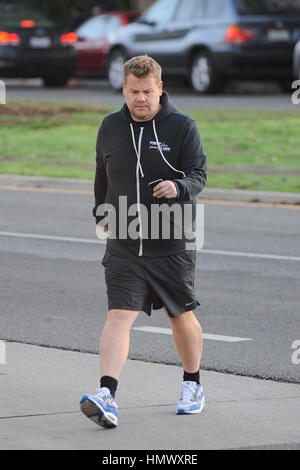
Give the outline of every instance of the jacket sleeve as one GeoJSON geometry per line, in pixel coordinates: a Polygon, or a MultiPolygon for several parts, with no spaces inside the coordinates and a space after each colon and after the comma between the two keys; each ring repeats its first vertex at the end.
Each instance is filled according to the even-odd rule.
{"type": "Polygon", "coordinates": [[[97,138],[96,149],[96,169],[94,183],[94,187],[95,205],[93,209],[93,215],[96,219],[96,225],[105,217],[97,216],[97,210],[99,206],[105,203],[107,190],[107,180],[105,167],[104,160],[104,140],[103,123],[99,130],[97,138]]]}
{"type": "Polygon", "coordinates": [[[185,128],[182,141],[180,159],[181,169],[186,175],[181,179],[175,179],[174,182],[178,191],[178,200],[186,201],[195,199],[205,187],[207,180],[207,159],[196,122],[193,119],[185,128]]]}

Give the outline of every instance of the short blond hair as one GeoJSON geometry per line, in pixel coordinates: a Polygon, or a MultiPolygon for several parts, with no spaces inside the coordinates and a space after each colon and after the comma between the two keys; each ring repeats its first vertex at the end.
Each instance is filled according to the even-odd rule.
{"type": "Polygon", "coordinates": [[[162,77],[162,68],[154,59],[146,55],[134,57],[129,60],[124,64],[123,71],[123,79],[125,84],[127,80],[127,77],[131,74],[138,78],[144,78],[151,74],[153,75],[157,83],[160,84],[162,77]]]}

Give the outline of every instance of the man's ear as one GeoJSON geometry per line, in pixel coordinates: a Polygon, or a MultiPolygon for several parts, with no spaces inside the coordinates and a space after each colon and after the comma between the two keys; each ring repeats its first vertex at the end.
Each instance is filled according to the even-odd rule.
{"type": "Polygon", "coordinates": [[[163,82],[161,81],[159,86],[160,90],[160,96],[162,96],[163,90],[163,82]]]}
{"type": "Polygon", "coordinates": [[[125,96],[125,84],[123,81],[123,96],[125,96]]]}

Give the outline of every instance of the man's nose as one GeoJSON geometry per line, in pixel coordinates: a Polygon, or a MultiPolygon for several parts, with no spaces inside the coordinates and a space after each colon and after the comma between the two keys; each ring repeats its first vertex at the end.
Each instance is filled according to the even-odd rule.
{"type": "Polygon", "coordinates": [[[137,101],[142,102],[143,102],[147,99],[146,98],[144,94],[139,94],[137,97],[137,101]]]}

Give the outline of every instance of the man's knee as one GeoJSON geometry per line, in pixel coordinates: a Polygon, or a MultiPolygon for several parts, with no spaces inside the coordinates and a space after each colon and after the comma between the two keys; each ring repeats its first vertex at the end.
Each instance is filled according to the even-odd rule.
{"type": "Polygon", "coordinates": [[[169,319],[173,328],[179,329],[184,328],[191,323],[196,321],[198,322],[192,310],[181,314],[176,317],[172,318],[173,317],[169,317],[169,319]]]}
{"type": "Polygon", "coordinates": [[[140,313],[136,311],[132,311],[117,309],[113,309],[108,312],[107,322],[111,323],[115,323],[117,325],[125,327],[126,326],[131,327],[138,315],[140,313]]]}

